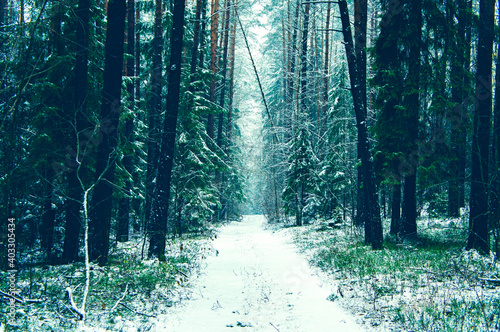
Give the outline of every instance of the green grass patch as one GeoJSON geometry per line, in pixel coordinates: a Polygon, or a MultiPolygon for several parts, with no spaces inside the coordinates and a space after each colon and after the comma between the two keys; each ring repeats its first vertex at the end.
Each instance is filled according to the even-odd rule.
{"type": "MultiPolygon", "coordinates": [[[[146,330],[151,327],[150,318],[164,313],[183,297],[183,286],[187,284],[192,273],[198,269],[200,260],[211,253],[211,240],[206,237],[197,236],[192,238],[174,239],[168,242],[164,262],[142,259],[142,243],[133,241],[116,245],[110,255],[108,265],[102,267],[92,263],[90,274],[90,288],[87,300],[86,310],[87,314],[86,325],[90,327],[99,327],[110,330],[118,330],[132,324],[139,330],[146,330]]],[[[82,262],[69,265],[29,267],[21,268],[16,275],[16,284],[23,299],[35,299],[41,302],[17,304],[15,318],[9,315],[10,307],[4,297],[0,306],[0,323],[4,324],[6,331],[72,331],[77,330],[78,316],[71,310],[66,289],[71,288],[77,306],[81,305],[85,283],[85,266],[82,262]]],[[[8,286],[5,272],[1,272],[0,289],[6,290],[8,286]]]]}
{"type": "Polygon", "coordinates": [[[500,267],[493,257],[482,257],[477,252],[464,250],[466,235],[464,231],[465,227],[450,227],[448,222],[444,228],[439,222],[427,223],[419,228],[419,238],[413,242],[407,242],[388,236],[384,243],[384,250],[373,251],[370,247],[365,245],[360,231],[345,227],[340,229],[325,228],[323,223],[294,230],[297,243],[312,257],[312,264],[331,274],[337,280],[339,300],[350,308],[356,308],[356,313],[366,318],[366,322],[376,326],[384,324],[397,325],[397,329],[419,331],[500,331],[500,285],[486,280],[500,277],[500,267]]]}

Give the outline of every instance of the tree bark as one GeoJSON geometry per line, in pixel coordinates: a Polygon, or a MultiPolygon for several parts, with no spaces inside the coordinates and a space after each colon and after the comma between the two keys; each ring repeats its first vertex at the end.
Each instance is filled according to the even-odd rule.
{"type": "Polygon", "coordinates": [[[338,1],[342,24],[342,29],[350,79],[351,90],[356,118],[356,126],[358,131],[359,157],[361,160],[363,171],[363,179],[365,182],[363,185],[364,194],[366,195],[367,207],[365,222],[371,225],[364,230],[371,232],[370,241],[373,249],[381,249],[383,246],[383,232],[380,214],[379,204],[370,152],[366,120],[366,116],[364,110],[364,105],[363,98],[367,97],[362,95],[360,89],[361,86],[359,72],[359,68],[354,48],[347,4],[345,0],[338,1]]]}
{"type": "Polygon", "coordinates": [[[156,256],[161,260],[165,260],[165,248],[171,179],[175,147],[178,107],[179,109],[181,65],[184,25],[185,0],[174,0],[174,4],[172,30],[170,42],[170,49],[171,49],[168,79],[168,90],[166,104],[166,110],[161,143],[161,147],[158,166],[157,179],[155,186],[155,199],[153,203],[152,218],[150,232],[150,236],[149,257],[156,256]]]}
{"type": "Polygon", "coordinates": [[[467,249],[475,249],[484,255],[489,253],[488,219],[489,213],[488,195],[489,185],[489,151],[491,128],[492,94],[492,62],[494,27],[494,18],[495,0],[480,0],[479,41],[477,50],[476,96],[474,118],[474,129],[472,147],[472,162],[470,204],[469,233],[467,249]]]}
{"type": "Polygon", "coordinates": [[[75,143],[68,148],[72,152],[67,157],[66,163],[69,170],[67,174],[68,197],[66,201],[66,220],[65,233],[62,258],[64,263],[68,263],[76,261],[78,257],[79,241],[80,230],[82,229],[80,210],[82,209],[83,195],[83,189],[79,180],[78,170],[77,166],[85,155],[85,151],[80,150],[86,149],[86,145],[83,141],[86,137],[84,136],[90,136],[90,129],[85,116],[87,112],[86,101],[88,90],[88,55],[90,12],[90,0],[79,0],[76,12],[77,17],[76,36],[76,45],[75,78],[74,82],[75,94],[75,105],[74,114],[71,115],[75,122],[75,131],[71,130],[70,141],[75,143]]]}
{"type": "MultiPolygon", "coordinates": [[[[194,74],[195,74],[197,68],[198,58],[198,54],[200,35],[200,29],[202,5],[202,0],[197,0],[196,3],[195,20],[194,24],[193,41],[190,68],[190,83],[192,84],[195,80],[194,74]]],[[[189,88],[191,92],[194,92],[194,87],[191,85],[189,88]]]]}
{"type": "Polygon", "coordinates": [[[162,21],[163,13],[161,0],[155,0],[155,16],[152,63],[151,82],[151,92],[148,119],[149,128],[148,135],[148,139],[147,174],[145,212],[145,224],[147,228],[152,218],[151,216],[154,186],[155,176],[157,171],[158,165],[161,138],[160,115],[162,111],[162,100],[163,62],[162,58],[163,50],[163,30],[162,21]]]}
{"type": "Polygon", "coordinates": [[[401,186],[400,184],[396,184],[392,186],[392,191],[391,214],[391,221],[390,234],[394,235],[398,235],[400,231],[400,222],[401,214],[400,210],[401,206],[401,186]]]}
{"type": "MultiPolygon", "coordinates": [[[[454,105],[451,114],[451,151],[453,155],[449,165],[450,175],[451,177],[448,184],[448,215],[451,217],[459,217],[461,204],[460,200],[461,164],[460,160],[465,149],[465,140],[462,139],[465,133],[465,127],[466,115],[464,100],[466,93],[466,88],[464,80],[467,74],[466,49],[471,47],[466,43],[467,9],[465,0],[458,0],[458,24],[452,45],[451,73],[450,73],[452,101],[454,105]]],[[[453,0],[448,6],[449,10],[453,8],[453,0]]]]}
{"type": "MultiPolygon", "coordinates": [[[[129,116],[125,121],[124,136],[125,144],[128,145],[124,150],[124,156],[122,162],[123,166],[127,173],[128,178],[125,182],[125,186],[123,190],[124,197],[120,199],[119,204],[117,236],[117,240],[121,242],[126,242],[129,238],[129,229],[131,208],[132,186],[132,179],[134,156],[134,151],[130,146],[133,142],[133,132],[134,118],[129,116]]],[[[133,80],[135,73],[135,0],[127,0],[127,52],[129,56],[126,63],[126,75],[133,80]]],[[[127,82],[128,104],[129,109],[135,110],[134,82],[127,82]]]]}
{"type": "Polygon", "coordinates": [[[329,70],[330,56],[329,52],[330,44],[330,40],[329,36],[331,9],[331,4],[330,1],[327,5],[327,10],[325,28],[325,41],[324,56],[323,79],[323,97],[322,95],[323,102],[321,108],[321,114],[319,120],[319,135],[321,138],[326,131],[327,117],[329,103],[329,70]]]}
{"type": "Polygon", "coordinates": [[[307,98],[307,81],[308,77],[307,72],[308,68],[307,64],[308,46],[307,42],[308,42],[309,23],[310,9],[310,5],[306,4],[304,8],[304,13],[302,33],[302,43],[301,60],[301,64],[300,83],[301,81],[300,90],[300,101],[301,109],[300,114],[304,114],[304,120],[307,113],[307,105],[308,107],[307,98]]]}
{"type": "Polygon", "coordinates": [[[401,236],[409,238],[416,238],[417,234],[417,227],[416,220],[417,216],[416,199],[416,185],[418,161],[418,145],[417,147],[418,133],[420,100],[419,96],[420,82],[420,73],[421,63],[420,58],[422,34],[422,0],[413,0],[410,2],[409,23],[409,27],[411,34],[411,38],[409,38],[409,55],[408,59],[409,65],[406,91],[409,91],[404,102],[406,107],[405,117],[409,140],[409,147],[405,154],[406,174],[404,174],[401,225],[401,236]]]}
{"type": "MultiPolygon", "coordinates": [[[[237,21],[235,16],[231,29],[231,34],[229,50],[229,55],[230,69],[229,80],[228,113],[227,138],[227,143],[229,147],[231,145],[232,125],[233,102],[234,94],[234,82],[235,60],[236,33],[237,25],[237,21]]],[[[234,14],[237,15],[237,3],[235,3],[234,14]]]]}
{"type": "MultiPolygon", "coordinates": [[[[497,57],[496,66],[495,89],[495,97],[494,116],[493,114],[494,121],[493,132],[492,155],[493,159],[492,164],[492,185],[490,203],[492,212],[490,225],[495,229],[495,251],[498,258],[500,254],[500,57],[497,57]]],[[[497,46],[497,54],[500,54],[500,43],[497,46]]]]}
{"type": "MultiPolygon", "coordinates": [[[[216,99],[216,81],[215,76],[218,70],[217,61],[217,47],[218,35],[219,13],[219,0],[212,0],[211,7],[211,21],[210,46],[211,44],[210,53],[210,69],[213,75],[210,85],[210,101],[215,103],[216,99]]],[[[210,138],[215,139],[214,114],[209,112],[207,122],[207,134],[210,138]]]]}
{"type": "Polygon", "coordinates": [[[40,231],[41,239],[41,248],[45,251],[46,255],[46,259],[49,264],[52,262],[52,252],[54,240],[54,231],[56,212],[52,207],[52,201],[54,193],[53,176],[54,176],[52,167],[48,167],[45,171],[45,186],[43,202],[43,211],[41,227],[40,231]]]}
{"type": "Polygon", "coordinates": [[[110,228],[112,209],[112,201],[114,174],[116,163],[116,149],[118,145],[118,135],[117,131],[121,107],[121,87],[124,52],[124,40],[126,5],[125,0],[109,0],[108,7],[105,49],[105,59],[103,91],[101,109],[101,119],[99,131],[100,142],[97,147],[96,174],[97,183],[94,189],[92,199],[92,216],[89,221],[89,228],[90,234],[89,241],[90,259],[97,262],[101,265],[105,265],[108,260],[110,228]]]}
{"type": "MultiPolygon", "coordinates": [[[[366,48],[367,16],[367,0],[354,0],[354,45],[358,68],[359,82],[360,86],[359,87],[363,111],[365,119],[367,118],[366,93],[366,48]]],[[[365,197],[364,186],[365,181],[363,177],[365,170],[363,170],[363,165],[357,168],[358,176],[358,183],[357,210],[356,221],[358,225],[364,225],[365,229],[365,243],[371,243],[371,238],[372,233],[370,229],[371,227],[370,223],[366,221],[366,214],[368,201],[368,197],[365,197]]],[[[358,140],[358,158],[360,158],[362,148],[358,140]]]]}

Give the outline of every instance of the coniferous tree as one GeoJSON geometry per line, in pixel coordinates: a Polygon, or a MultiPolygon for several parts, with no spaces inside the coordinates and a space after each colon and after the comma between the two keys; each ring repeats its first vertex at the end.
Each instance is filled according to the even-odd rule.
{"type": "Polygon", "coordinates": [[[289,167],[285,187],[283,193],[283,198],[287,212],[295,214],[296,226],[302,226],[304,221],[305,214],[310,210],[314,210],[317,206],[316,194],[318,189],[316,178],[314,173],[317,166],[317,160],[314,154],[308,129],[304,124],[299,130],[291,148],[291,154],[288,161],[290,166],[289,167]]]}
{"type": "Polygon", "coordinates": [[[377,139],[376,151],[374,157],[376,166],[384,183],[392,187],[391,214],[391,222],[390,233],[394,235],[400,233],[401,187],[401,176],[399,166],[399,159],[403,150],[403,145],[405,134],[405,129],[401,115],[404,80],[404,73],[403,68],[405,61],[405,54],[402,48],[403,43],[400,31],[403,31],[406,23],[402,12],[392,12],[390,8],[385,8],[385,13],[381,22],[380,33],[372,50],[374,76],[370,83],[377,88],[374,100],[374,107],[379,110],[374,128],[377,139]]]}

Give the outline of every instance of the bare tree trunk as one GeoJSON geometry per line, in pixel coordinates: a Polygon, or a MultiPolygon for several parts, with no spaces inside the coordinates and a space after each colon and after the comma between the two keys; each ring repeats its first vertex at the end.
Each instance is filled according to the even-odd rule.
{"type": "MultiPolygon", "coordinates": [[[[358,66],[359,82],[360,86],[359,87],[364,117],[367,118],[366,79],[366,51],[367,15],[367,0],[354,0],[354,44],[356,57],[358,66]]],[[[358,185],[357,210],[356,221],[358,225],[364,225],[365,229],[365,243],[369,244],[371,241],[372,232],[370,223],[366,221],[367,217],[367,211],[369,202],[364,191],[364,185],[365,179],[362,177],[366,170],[362,170],[362,165],[358,169],[358,185]]],[[[362,153],[362,147],[358,139],[358,159],[362,153]]]]}
{"type": "Polygon", "coordinates": [[[330,53],[329,55],[330,42],[329,37],[331,9],[331,4],[330,1],[327,5],[327,10],[325,28],[325,41],[324,56],[323,79],[323,95],[322,97],[323,101],[321,113],[318,125],[319,127],[319,136],[321,137],[326,132],[327,118],[329,103],[329,63],[330,53]]]}
{"type": "MultiPolygon", "coordinates": [[[[73,155],[67,157],[72,159],[76,156],[76,162],[81,161],[85,154],[81,149],[86,149],[83,140],[90,137],[90,129],[86,119],[87,108],[86,101],[88,90],[88,55],[90,12],[90,0],[79,0],[78,7],[76,13],[78,18],[76,29],[76,46],[75,79],[74,83],[75,89],[75,105],[74,114],[71,115],[75,122],[75,129],[71,135],[71,141],[75,143],[70,147],[73,155]]],[[[66,163],[69,167],[69,171],[67,175],[68,187],[68,196],[66,204],[66,219],[65,234],[63,248],[63,262],[67,263],[76,261],[78,257],[79,241],[79,235],[82,227],[81,222],[80,211],[83,198],[83,190],[78,179],[77,171],[74,162],[68,159],[66,163]]]]}
{"type": "Polygon", "coordinates": [[[162,21],[163,13],[161,0],[155,0],[155,18],[153,46],[151,81],[151,93],[148,120],[149,127],[148,138],[148,154],[147,161],[148,165],[146,178],[147,178],[146,188],[145,217],[146,217],[145,224],[147,229],[150,222],[151,218],[154,185],[153,185],[158,166],[161,136],[160,117],[162,106],[162,99],[163,63],[162,59],[163,49],[163,30],[162,21]]]}
{"type": "MultiPolygon", "coordinates": [[[[132,185],[132,179],[134,156],[133,149],[127,148],[124,150],[133,152],[125,155],[124,156],[122,162],[129,178],[125,182],[124,193],[125,197],[121,198],[119,202],[117,240],[121,242],[128,242],[129,234],[129,228],[131,209],[132,185]]],[[[135,75],[135,0],[128,0],[127,5],[127,52],[129,56],[126,63],[126,75],[132,79],[135,75]]],[[[131,116],[125,120],[124,137],[126,145],[131,145],[134,139],[133,134],[133,128],[134,120],[131,116]]],[[[128,106],[131,110],[135,110],[134,82],[132,81],[127,84],[128,102],[128,106]]]]}
{"type": "MultiPolygon", "coordinates": [[[[237,22],[235,17],[231,29],[231,34],[229,50],[229,55],[230,69],[229,80],[228,113],[227,138],[227,143],[229,147],[231,145],[232,125],[233,102],[234,92],[234,82],[235,60],[235,54],[236,36],[237,22]]],[[[235,3],[234,13],[236,17],[237,7],[237,3],[235,3]]]]}
{"type": "Polygon", "coordinates": [[[412,32],[412,37],[409,41],[409,65],[407,83],[408,87],[406,91],[410,91],[405,100],[406,108],[406,124],[409,135],[409,148],[405,156],[408,167],[407,172],[404,176],[403,191],[401,226],[401,234],[403,237],[414,238],[417,236],[417,227],[416,220],[417,216],[416,199],[416,184],[418,160],[417,156],[418,152],[418,147],[416,143],[418,136],[418,129],[420,101],[420,96],[419,92],[420,86],[420,60],[422,33],[422,0],[412,0],[411,4],[409,22],[409,28],[412,32]]]}
{"type": "MultiPolygon", "coordinates": [[[[212,0],[211,9],[211,35],[210,46],[211,44],[210,53],[210,68],[213,75],[210,86],[210,101],[215,102],[216,98],[216,83],[215,76],[218,72],[217,59],[217,48],[218,34],[219,12],[219,0],[212,0]]],[[[214,113],[208,114],[207,127],[207,134],[211,139],[215,138],[214,117],[214,113]]]]}
{"type": "Polygon", "coordinates": [[[366,205],[366,214],[365,223],[369,223],[370,227],[365,227],[365,232],[368,231],[372,234],[370,236],[371,244],[373,249],[381,249],[383,246],[383,232],[379,204],[370,152],[365,112],[363,99],[367,96],[362,94],[360,89],[361,85],[360,80],[362,76],[358,75],[359,67],[354,47],[347,4],[345,0],[338,1],[342,24],[342,28],[350,78],[351,85],[351,89],[356,117],[356,124],[358,131],[359,157],[361,160],[363,171],[363,190],[367,204],[366,205]]]}
{"type": "Polygon", "coordinates": [[[113,187],[114,175],[116,164],[116,149],[118,145],[118,135],[117,131],[121,107],[121,88],[124,52],[124,38],[126,5],[125,0],[114,0],[108,3],[108,16],[105,47],[105,61],[103,91],[101,108],[100,137],[102,137],[97,147],[96,170],[96,178],[101,178],[96,185],[92,197],[92,208],[89,226],[90,236],[90,259],[102,265],[106,264],[108,259],[113,187]]]}
{"type": "Polygon", "coordinates": [[[155,199],[152,205],[152,215],[150,231],[150,236],[149,257],[155,256],[164,262],[165,258],[165,248],[171,179],[175,147],[178,107],[179,109],[181,74],[182,48],[183,42],[184,24],[185,0],[174,0],[174,4],[172,30],[170,41],[170,49],[171,49],[168,79],[168,90],[166,102],[166,110],[163,130],[161,142],[161,147],[155,186],[155,199]]]}
{"type": "MultiPolygon", "coordinates": [[[[496,64],[495,93],[494,120],[493,133],[492,154],[493,158],[492,167],[492,185],[490,201],[491,209],[492,211],[490,224],[494,230],[495,242],[495,252],[498,258],[500,255],[500,56],[498,56],[496,64]]],[[[497,53],[500,54],[500,43],[497,46],[497,53]]]]}
{"type": "MultiPolygon", "coordinates": [[[[451,122],[452,130],[450,135],[452,147],[451,150],[454,154],[449,164],[451,178],[448,185],[448,215],[451,217],[458,217],[461,205],[460,198],[460,182],[463,182],[460,168],[463,163],[461,160],[463,152],[465,149],[465,141],[463,137],[465,133],[465,114],[466,114],[464,102],[467,87],[465,85],[464,79],[467,75],[468,64],[466,60],[466,49],[470,48],[470,44],[466,44],[466,37],[467,15],[466,0],[458,0],[458,25],[457,32],[452,45],[451,77],[452,101],[454,105],[451,116],[451,122]]],[[[453,6],[453,1],[449,6],[453,6]]]]}
{"type": "Polygon", "coordinates": [[[474,114],[474,130],[472,148],[472,162],[469,231],[467,249],[475,249],[484,254],[489,254],[488,216],[489,212],[488,196],[489,186],[489,151],[491,128],[492,94],[492,61],[494,30],[494,18],[495,0],[480,0],[479,41],[477,51],[476,96],[476,108],[474,114]]]}

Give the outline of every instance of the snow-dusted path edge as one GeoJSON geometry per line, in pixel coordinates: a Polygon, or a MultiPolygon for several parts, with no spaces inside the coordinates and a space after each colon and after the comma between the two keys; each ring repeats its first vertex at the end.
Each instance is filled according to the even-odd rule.
{"type": "Polygon", "coordinates": [[[193,283],[191,299],[182,303],[174,308],[169,313],[158,318],[150,331],[176,331],[180,332],[203,331],[216,332],[243,328],[256,331],[275,331],[312,332],[335,331],[344,332],[365,330],[362,326],[356,324],[353,318],[336,304],[327,300],[328,296],[334,292],[332,286],[320,283],[320,279],[309,266],[306,259],[298,254],[290,239],[281,234],[275,234],[263,228],[264,216],[245,216],[241,222],[234,222],[222,228],[218,237],[213,244],[219,254],[207,258],[206,265],[201,274],[193,283]]]}

